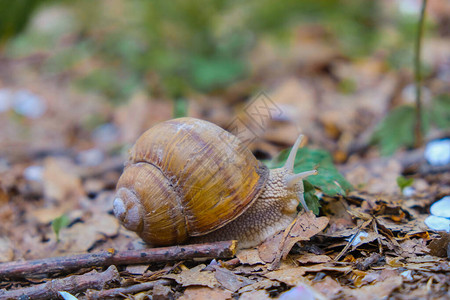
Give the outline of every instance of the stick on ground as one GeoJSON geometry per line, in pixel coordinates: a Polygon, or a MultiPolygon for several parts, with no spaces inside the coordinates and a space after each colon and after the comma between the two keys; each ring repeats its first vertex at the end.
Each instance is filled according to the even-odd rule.
{"type": "Polygon", "coordinates": [[[120,276],[116,267],[111,265],[106,271],[99,273],[94,270],[88,273],[81,275],[74,275],[61,279],[55,279],[42,284],[20,289],[7,291],[5,290],[0,290],[0,299],[60,299],[59,291],[65,291],[74,294],[86,291],[88,289],[95,289],[100,290],[111,286],[120,282],[120,276]]]}
{"type": "Polygon", "coordinates": [[[108,299],[114,299],[121,295],[133,294],[152,289],[157,285],[169,285],[171,281],[166,279],[159,279],[159,280],[148,282],[143,283],[130,286],[111,289],[99,290],[88,290],[86,295],[89,300],[108,299]]]}
{"type": "Polygon", "coordinates": [[[112,265],[122,265],[145,264],[155,262],[171,261],[210,257],[213,258],[230,258],[234,256],[236,251],[236,241],[223,241],[221,242],[209,243],[146,249],[140,250],[118,251],[108,251],[61,257],[55,257],[37,260],[27,261],[9,262],[0,264],[0,279],[7,278],[11,279],[14,278],[33,277],[57,273],[61,273],[66,274],[77,269],[95,267],[106,267],[112,265]]]}

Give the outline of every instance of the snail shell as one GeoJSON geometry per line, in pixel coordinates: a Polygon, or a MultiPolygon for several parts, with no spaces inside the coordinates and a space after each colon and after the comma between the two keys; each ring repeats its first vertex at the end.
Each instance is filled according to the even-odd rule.
{"type": "Polygon", "coordinates": [[[130,151],[128,162],[117,184],[117,193],[114,202],[114,213],[126,228],[137,232],[144,241],[155,246],[177,244],[183,243],[190,237],[205,235],[229,223],[241,215],[259,197],[268,178],[269,170],[259,162],[238,138],[212,123],[194,118],[179,118],[160,123],[146,131],[137,141],[130,151]]]}

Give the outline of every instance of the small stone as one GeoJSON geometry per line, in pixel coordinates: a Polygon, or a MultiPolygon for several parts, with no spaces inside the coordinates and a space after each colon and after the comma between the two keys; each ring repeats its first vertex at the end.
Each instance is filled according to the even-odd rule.
{"type": "Polygon", "coordinates": [[[439,217],[432,215],[428,217],[427,217],[424,222],[430,229],[438,231],[443,231],[450,232],[450,219],[439,217]]]}
{"type": "Polygon", "coordinates": [[[25,169],[23,174],[25,178],[26,179],[30,181],[42,182],[43,178],[43,174],[44,168],[41,166],[31,165],[33,166],[30,166],[25,169]]]}
{"type": "Polygon", "coordinates": [[[409,186],[404,188],[402,193],[404,194],[402,195],[408,198],[413,196],[416,192],[416,191],[414,187],[409,186]]]}
{"type": "Polygon", "coordinates": [[[41,117],[46,111],[46,106],[42,99],[36,95],[26,90],[20,90],[14,94],[14,99],[13,108],[15,112],[26,117],[34,119],[41,117]]]}
{"type": "Polygon", "coordinates": [[[440,140],[435,140],[428,143],[425,149],[424,155],[429,164],[435,166],[442,166],[450,163],[450,139],[444,139],[440,140]]]}
{"type": "Polygon", "coordinates": [[[432,215],[440,217],[449,218],[450,218],[450,196],[446,196],[441,199],[442,200],[437,201],[431,205],[430,211],[432,215]]]}
{"type": "Polygon", "coordinates": [[[412,281],[414,280],[412,276],[412,271],[410,270],[406,270],[408,271],[405,271],[400,274],[404,279],[404,280],[408,281],[412,281]]]}

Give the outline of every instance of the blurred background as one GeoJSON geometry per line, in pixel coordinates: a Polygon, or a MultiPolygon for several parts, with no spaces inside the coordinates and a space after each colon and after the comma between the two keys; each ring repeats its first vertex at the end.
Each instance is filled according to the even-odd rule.
{"type": "MultiPolygon", "coordinates": [[[[414,104],[413,69],[413,53],[421,1],[416,0],[376,1],[347,0],[305,1],[248,1],[244,4],[236,1],[102,1],[0,0],[0,145],[1,153],[19,155],[30,152],[81,151],[99,149],[98,157],[128,147],[145,129],[162,120],[185,115],[203,118],[225,127],[237,118],[248,127],[248,107],[262,92],[281,113],[264,124],[250,148],[262,158],[269,158],[292,143],[299,132],[304,132],[313,143],[332,152],[336,162],[345,162],[352,154],[367,150],[377,125],[391,109],[406,103],[414,104]]],[[[447,1],[429,0],[423,46],[423,56],[425,87],[424,96],[425,106],[447,93],[450,76],[450,6],[447,1]]],[[[391,154],[400,146],[388,141],[381,141],[382,153],[391,154]]],[[[437,127],[447,127],[445,116],[439,115],[437,127]]]]}
{"type": "MultiPolygon", "coordinates": [[[[299,133],[305,133],[311,148],[326,150],[353,186],[370,192],[399,193],[396,180],[404,171],[404,163],[397,159],[369,165],[370,159],[408,153],[414,148],[415,99],[414,74],[414,49],[422,0],[311,0],[274,2],[265,0],[233,1],[162,1],[86,0],[64,1],[40,0],[0,0],[0,220],[0,233],[8,238],[0,238],[0,261],[41,257],[49,253],[69,253],[89,251],[99,246],[121,248],[135,238],[121,228],[111,212],[114,190],[129,148],[141,133],[158,122],[179,116],[190,116],[209,120],[237,134],[245,140],[258,158],[268,160],[292,145],[299,133]],[[65,231],[59,243],[58,231],[69,224],[65,231]]],[[[428,0],[422,43],[422,117],[426,141],[448,137],[450,125],[450,1],[428,0]]],[[[446,191],[441,188],[449,176],[426,181],[419,178],[415,183],[416,190],[427,191],[426,198],[432,201],[446,191]]]]}

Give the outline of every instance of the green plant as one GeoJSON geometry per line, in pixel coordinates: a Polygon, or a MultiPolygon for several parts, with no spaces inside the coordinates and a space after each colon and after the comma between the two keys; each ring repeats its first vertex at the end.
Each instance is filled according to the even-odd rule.
{"type": "Polygon", "coordinates": [[[407,178],[403,176],[398,176],[396,180],[399,187],[402,193],[406,187],[412,186],[411,185],[413,184],[414,180],[413,178],[407,178]]]}
{"type": "MultiPolygon", "coordinates": [[[[304,147],[298,150],[294,166],[294,172],[298,173],[316,168],[318,172],[317,175],[308,177],[308,180],[303,180],[305,189],[305,200],[309,208],[317,214],[320,206],[317,196],[315,194],[315,188],[320,189],[323,193],[331,196],[344,195],[353,189],[352,185],[340,174],[334,165],[331,156],[327,151],[319,149],[311,149],[304,147]]],[[[267,163],[269,168],[277,168],[283,166],[288,156],[289,152],[288,150],[283,150],[277,157],[267,163]]]]}
{"type": "MultiPolygon", "coordinates": [[[[411,105],[401,105],[392,110],[377,126],[371,139],[372,143],[379,145],[382,155],[391,155],[401,147],[413,148],[416,140],[415,133],[417,112],[415,107],[411,105]]],[[[442,94],[435,97],[429,105],[421,107],[421,127],[424,135],[433,126],[443,129],[450,129],[450,97],[446,94],[442,94]]]]}
{"type": "Polygon", "coordinates": [[[59,241],[59,234],[61,229],[68,226],[70,224],[70,220],[66,215],[62,215],[59,217],[54,219],[51,223],[53,230],[55,233],[57,240],[58,243],[59,241]]]}

